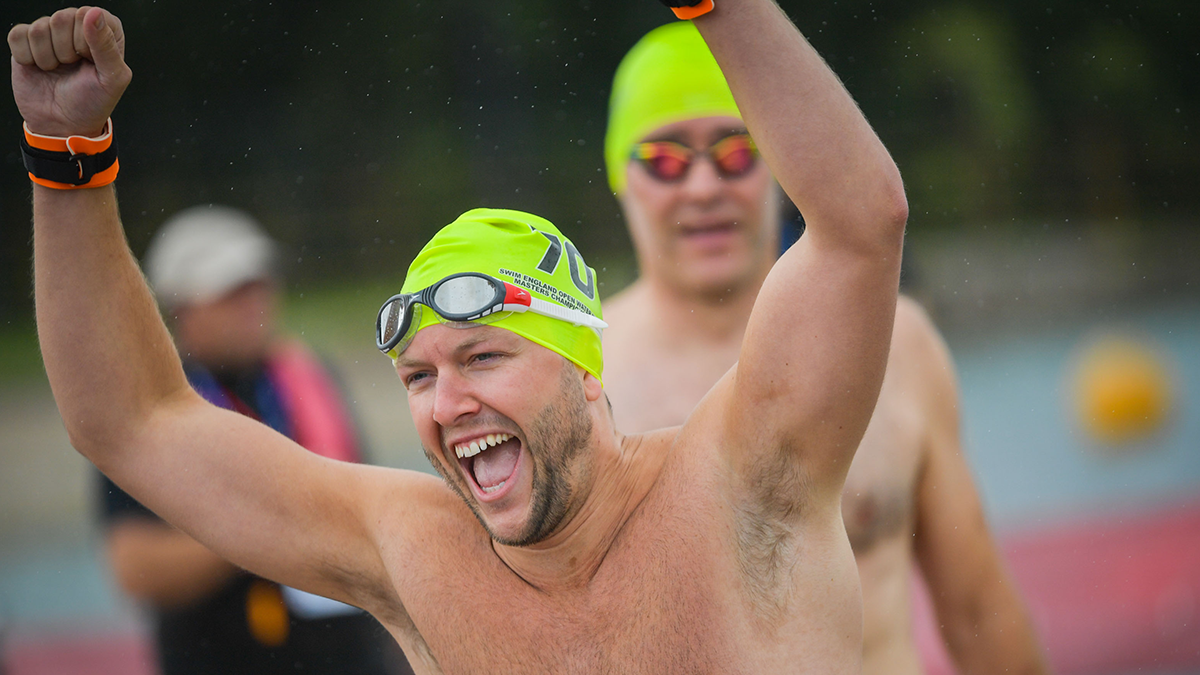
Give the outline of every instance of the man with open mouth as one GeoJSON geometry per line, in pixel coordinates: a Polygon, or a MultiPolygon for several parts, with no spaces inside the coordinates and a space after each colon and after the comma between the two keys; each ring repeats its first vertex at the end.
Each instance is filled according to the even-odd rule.
{"type": "MultiPolygon", "coordinates": [[[[319,458],[251,419],[211,406],[189,388],[168,335],[124,239],[112,184],[118,170],[110,114],[131,78],[120,20],[99,7],[66,10],[10,30],[14,96],[26,123],[23,152],[34,186],[35,281],[39,334],[49,379],[73,444],[111,479],[161,516],[228,559],[262,576],[369,610],[393,633],[418,673],[854,673],[861,667],[862,613],[857,572],[841,516],[841,489],[884,378],[907,208],[899,171],[839,81],[772,0],[668,0],[679,17],[693,20],[728,79],[758,150],[808,220],[809,233],[776,264],[759,291],[738,359],[682,426],[628,437],[617,432],[603,388],[598,281],[570,240],[542,218],[515,211],[471,210],[439,232],[413,261],[402,289],[383,304],[376,318],[376,344],[395,363],[426,453],[443,478],[319,458]]],[[[725,224],[702,221],[686,224],[700,249],[721,245],[725,224]]]]}

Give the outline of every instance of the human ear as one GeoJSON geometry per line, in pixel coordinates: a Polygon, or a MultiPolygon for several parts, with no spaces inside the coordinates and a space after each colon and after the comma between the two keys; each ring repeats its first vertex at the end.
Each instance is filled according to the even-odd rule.
{"type": "Polygon", "coordinates": [[[596,402],[603,394],[603,387],[601,381],[589,372],[583,371],[583,385],[586,399],[590,402],[596,402]]]}

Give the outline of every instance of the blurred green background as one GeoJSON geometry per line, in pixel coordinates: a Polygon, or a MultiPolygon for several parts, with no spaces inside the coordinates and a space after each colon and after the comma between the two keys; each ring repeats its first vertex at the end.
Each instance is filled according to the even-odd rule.
{"type": "MultiPolygon", "coordinates": [[[[561,225],[594,263],[628,261],[629,247],[604,178],[601,152],[611,75],[620,57],[645,31],[671,18],[652,0],[479,2],[475,0],[322,3],[255,0],[196,4],[118,0],[107,5],[124,20],[134,80],[115,116],[121,147],[120,199],[131,246],[140,255],[153,229],[172,211],[210,200],[248,208],[294,250],[294,288],[334,280],[395,281],[426,236],[470,206],[503,206],[534,211],[561,225]]],[[[1181,236],[1194,246],[1193,224],[1200,209],[1200,162],[1196,134],[1200,96],[1200,10],[1194,1],[1103,3],[1092,0],[952,0],[785,2],[783,6],[834,67],[896,158],[909,190],[913,244],[950,232],[1013,238],[1048,229],[1087,238],[1120,230],[1120,246],[1151,246],[1181,236]]],[[[30,318],[28,184],[20,170],[18,113],[7,103],[0,130],[10,140],[0,183],[0,327],[25,327],[30,318]]],[[[53,11],[58,6],[44,1],[5,0],[5,26],[53,11]]],[[[609,290],[629,276],[620,271],[607,277],[609,290]]]]}

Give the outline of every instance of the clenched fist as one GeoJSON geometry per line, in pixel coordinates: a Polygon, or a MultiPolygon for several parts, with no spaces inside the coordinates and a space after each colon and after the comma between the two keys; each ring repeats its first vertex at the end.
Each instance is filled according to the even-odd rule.
{"type": "Polygon", "coordinates": [[[94,6],[64,9],[28,24],[17,25],[8,33],[8,42],[12,55],[12,80],[14,99],[31,132],[49,136],[98,135],[132,77],[132,72],[124,61],[125,39],[120,19],[105,10],[94,6]]]}

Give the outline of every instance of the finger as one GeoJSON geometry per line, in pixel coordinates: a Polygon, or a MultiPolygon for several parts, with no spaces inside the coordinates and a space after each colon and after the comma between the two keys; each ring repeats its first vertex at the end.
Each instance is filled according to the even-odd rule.
{"type": "Polygon", "coordinates": [[[107,18],[108,25],[112,29],[119,54],[124,60],[126,44],[126,38],[123,29],[123,22],[115,15],[108,13],[107,18]]]}
{"type": "Polygon", "coordinates": [[[105,10],[93,7],[87,12],[84,23],[84,31],[91,58],[102,78],[107,79],[119,78],[129,71],[123,60],[123,32],[119,42],[117,32],[121,30],[120,22],[105,10]]]}
{"type": "Polygon", "coordinates": [[[44,71],[51,71],[57,68],[59,64],[53,48],[50,23],[49,17],[42,17],[31,24],[29,31],[29,45],[35,65],[44,71]]]}
{"type": "Polygon", "coordinates": [[[10,30],[7,37],[8,44],[13,57],[16,63],[26,66],[30,66],[34,64],[32,53],[29,47],[28,34],[29,24],[19,24],[10,30]]]}
{"type": "Polygon", "coordinates": [[[91,59],[90,51],[85,38],[84,23],[87,12],[92,7],[88,6],[83,6],[74,11],[74,21],[73,40],[75,52],[84,58],[91,59]]]}
{"type": "Polygon", "coordinates": [[[79,60],[80,56],[74,46],[75,18],[75,9],[57,11],[50,18],[51,42],[57,61],[61,64],[69,64],[79,60]]]}

